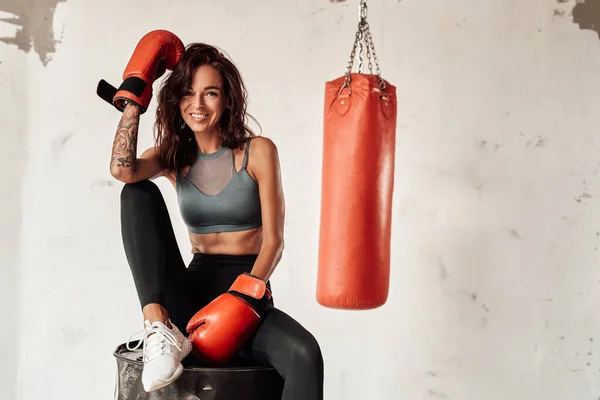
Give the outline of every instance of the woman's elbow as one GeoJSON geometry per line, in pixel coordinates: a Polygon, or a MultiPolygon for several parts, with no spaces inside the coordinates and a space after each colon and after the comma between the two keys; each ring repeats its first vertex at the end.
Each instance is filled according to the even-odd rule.
{"type": "Polygon", "coordinates": [[[116,167],[118,168],[111,168],[110,171],[111,176],[115,179],[121,182],[126,184],[131,183],[135,183],[135,176],[134,176],[130,173],[126,173],[122,168],[116,167]]]}
{"type": "Polygon", "coordinates": [[[275,253],[278,255],[281,255],[284,249],[285,245],[283,237],[279,236],[272,236],[274,237],[265,238],[265,240],[263,246],[270,249],[275,253]]]}

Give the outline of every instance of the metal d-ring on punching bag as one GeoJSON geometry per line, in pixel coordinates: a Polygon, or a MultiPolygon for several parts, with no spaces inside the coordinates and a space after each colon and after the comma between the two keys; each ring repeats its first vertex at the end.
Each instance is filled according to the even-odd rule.
{"type": "Polygon", "coordinates": [[[390,265],[390,244],[394,171],[397,104],[395,87],[382,78],[367,18],[367,0],[361,0],[358,28],[345,75],[326,83],[325,88],[322,182],[317,283],[317,300],[322,306],[341,309],[371,309],[383,305],[387,300],[389,289],[390,265]],[[351,72],[357,49],[359,58],[358,72],[351,72]],[[362,73],[365,54],[368,62],[369,74],[362,73]],[[373,61],[377,70],[373,75],[373,61]]]}

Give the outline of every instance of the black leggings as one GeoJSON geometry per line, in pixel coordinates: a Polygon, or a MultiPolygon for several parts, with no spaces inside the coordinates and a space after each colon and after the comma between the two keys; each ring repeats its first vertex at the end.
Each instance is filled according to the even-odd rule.
{"type": "MultiPolygon", "coordinates": [[[[172,322],[183,332],[190,318],[201,308],[228,289],[239,274],[250,271],[257,255],[216,255],[196,254],[187,269],[181,256],[165,202],[159,189],[153,182],[146,180],[137,183],[124,185],[121,195],[121,220],[122,234],[126,256],[132,272],[141,307],[151,303],[158,303],[166,309],[172,322]]],[[[273,307],[272,302],[259,327],[244,349],[254,360],[274,366],[285,381],[282,400],[321,400],[323,396],[323,361],[320,347],[313,335],[287,314],[273,307]]]]}

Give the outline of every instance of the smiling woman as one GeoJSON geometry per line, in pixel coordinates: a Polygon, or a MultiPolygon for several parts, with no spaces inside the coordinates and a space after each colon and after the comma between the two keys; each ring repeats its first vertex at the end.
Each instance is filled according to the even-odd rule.
{"type": "MultiPolygon", "coordinates": [[[[137,132],[140,116],[146,104],[136,104],[135,96],[121,95],[132,100],[126,103],[114,142],[111,171],[115,178],[125,183],[121,197],[121,216],[124,247],[136,287],[145,323],[143,385],[149,392],[169,384],[179,377],[182,371],[181,361],[191,352],[201,361],[209,364],[223,364],[236,355],[246,355],[256,361],[273,365],[284,379],[283,400],[304,399],[323,399],[323,362],[320,347],[313,335],[288,315],[274,306],[269,278],[280,261],[284,247],[283,228],[285,211],[277,148],[270,139],[256,136],[247,125],[247,95],[241,76],[235,65],[216,48],[207,44],[195,43],[187,47],[162,85],[159,93],[155,127],[156,145],[137,157],[137,132]],[[187,225],[194,256],[187,269],[183,262],[164,200],[158,187],[149,180],[165,176],[176,189],[181,216],[187,225]],[[190,335],[187,339],[178,329],[184,327],[190,335]]],[[[178,53],[170,48],[179,41],[173,34],[163,32],[155,38],[151,36],[134,52],[135,66],[147,59],[148,67],[139,67],[148,76],[161,77],[164,64],[161,55],[171,56],[178,53]]]]}
{"type": "Polygon", "coordinates": [[[192,164],[195,160],[197,148],[204,152],[215,150],[221,145],[232,149],[242,147],[246,139],[255,135],[247,124],[247,119],[252,118],[247,112],[247,92],[241,76],[232,62],[220,54],[219,50],[212,46],[200,43],[195,43],[188,46],[179,63],[180,68],[175,68],[168,80],[164,81],[161,91],[158,96],[159,106],[157,110],[156,131],[157,144],[161,163],[173,170],[192,164]],[[207,132],[208,136],[193,144],[197,131],[207,132]],[[176,103],[179,107],[170,107],[176,103]],[[169,107],[161,107],[162,103],[169,107]],[[198,114],[205,114],[205,118],[198,114]],[[212,138],[212,142],[205,141],[212,138]],[[220,140],[214,141],[219,136],[220,140]]]}
{"type": "Polygon", "coordinates": [[[204,65],[197,68],[194,74],[191,87],[184,94],[180,102],[180,112],[185,122],[192,132],[203,130],[207,132],[220,133],[220,128],[218,125],[224,110],[225,106],[222,95],[222,84],[219,72],[212,66],[204,65]]]}

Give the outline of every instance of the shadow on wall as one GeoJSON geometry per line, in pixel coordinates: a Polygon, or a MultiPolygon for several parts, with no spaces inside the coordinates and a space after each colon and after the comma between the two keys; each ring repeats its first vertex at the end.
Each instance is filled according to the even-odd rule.
{"type": "MultiPolygon", "coordinates": [[[[583,30],[591,30],[597,32],[600,40],[600,0],[578,0],[572,12],[573,22],[579,25],[579,28],[583,30]]],[[[556,0],[560,2],[562,0],[556,0]]]]}
{"type": "Polygon", "coordinates": [[[67,0],[3,0],[0,4],[0,11],[5,12],[0,17],[0,22],[14,25],[17,29],[13,37],[0,37],[0,41],[11,45],[15,45],[21,50],[28,52],[33,49],[37,54],[45,67],[51,59],[50,55],[55,52],[56,46],[60,41],[55,39],[55,35],[53,29],[54,14],[57,4],[67,0]],[[6,13],[11,15],[6,17],[6,13]]]}

